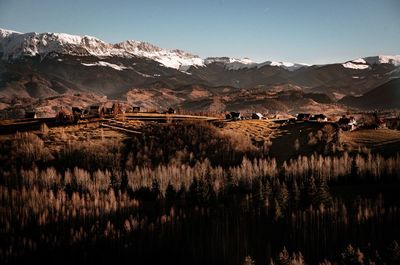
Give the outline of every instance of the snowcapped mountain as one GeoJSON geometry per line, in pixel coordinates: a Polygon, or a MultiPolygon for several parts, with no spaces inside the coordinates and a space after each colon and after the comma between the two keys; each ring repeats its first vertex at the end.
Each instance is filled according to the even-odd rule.
{"type": "MultiPolygon", "coordinates": [[[[55,56],[58,54],[82,56],[93,56],[101,58],[108,57],[130,57],[134,56],[147,58],[158,62],[166,67],[178,69],[182,71],[187,71],[191,66],[200,67],[213,63],[220,63],[224,64],[227,70],[238,70],[248,68],[260,68],[267,65],[280,67],[289,71],[293,71],[309,65],[286,62],[278,62],[268,61],[261,63],[254,62],[247,58],[240,59],[225,57],[210,57],[203,60],[198,56],[186,52],[178,49],[172,50],[163,49],[149,43],[140,41],[130,40],[114,44],[107,43],[95,37],[89,36],[79,36],[62,33],[22,33],[4,29],[0,29],[0,58],[7,60],[14,60],[26,56],[30,57],[37,56],[44,58],[47,56],[55,56]]],[[[129,68],[129,66],[118,66],[113,69],[124,69],[129,68]]],[[[112,66],[99,63],[97,65],[113,67],[112,66]]]]}
{"type": "Polygon", "coordinates": [[[260,63],[257,63],[252,61],[248,58],[239,59],[226,57],[209,57],[204,60],[204,64],[207,65],[214,63],[217,63],[224,64],[226,69],[231,70],[237,70],[249,68],[260,68],[264,66],[274,66],[283,68],[289,71],[294,71],[300,68],[309,66],[308,64],[304,64],[287,62],[280,62],[268,61],[260,63]]]}
{"type": "MultiPolygon", "coordinates": [[[[192,66],[196,68],[216,64],[223,65],[226,70],[233,71],[244,69],[258,69],[267,66],[278,67],[292,72],[311,65],[299,63],[268,61],[258,63],[246,58],[241,59],[225,57],[210,57],[203,60],[198,56],[177,49],[173,50],[163,49],[149,43],[140,41],[130,40],[114,44],[107,43],[95,37],[89,36],[79,36],[62,33],[22,33],[10,30],[0,29],[0,58],[4,60],[14,60],[25,57],[33,57],[38,56],[42,59],[49,56],[56,57],[61,54],[63,55],[86,56],[93,56],[98,58],[98,62],[94,63],[86,64],[86,66],[96,66],[110,67],[117,70],[133,69],[131,65],[112,64],[103,60],[105,58],[131,58],[135,57],[146,58],[157,62],[165,67],[177,69],[184,72],[188,71],[192,66]]],[[[377,56],[365,57],[346,62],[341,64],[344,68],[361,70],[370,69],[375,65],[384,64],[390,64],[396,67],[400,66],[400,55],[379,55],[377,56]]]]}
{"type": "Polygon", "coordinates": [[[149,43],[138,41],[127,41],[115,44],[109,44],[97,38],[89,36],[79,36],[62,33],[21,33],[8,30],[0,29],[0,55],[2,59],[9,60],[14,60],[26,56],[30,57],[37,56],[43,58],[49,55],[64,54],[81,56],[110,57],[144,57],[158,62],[164,66],[181,70],[186,70],[191,66],[203,66],[203,60],[198,56],[179,50],[172,50],[162,49],[149,43]]]}
{"type": "Polygon", "coordinates": [[[78,36],[61,33],[23,33],[0,29],[0,110],[7,107],[14,108],[16,100],[21,100],[22,104],[55,97],[63,98],[67,107],[72,104],[70,95],[85,93],[116,99],[137,98],[145,104],[157,97],[156,105],[162,106],[194,99],[200,96],[205,100],[184,104],[189,110],[193,107],[202,108],[208,104],[214,104],[208,95],[221,93],[226,89],[227,93],[216,101],[231,99],[235,102],[232,106],[245,105],[248,99],[258,102],[275,89],[301,91],[305,93],[323,94],[334,101],[345,97],[362,95],[392,80],[400,78],[400,55],[383,55],[360,58],[349,61],[322,65],[309,65],[275,61],[255,62],[247,58],[211,57],[204,59],[181,50],[170,50],[161,48],[146,42],[130,40],[114,44],[108,43],[92,36],[78,36]],[[151,90],[152,94],[140,95],[141,91],[151,90]],[[250,94],[241,94],[242,90],[247,90],[250,94]]]}
{"type": "Polygon", "coordinates": [[[207,65],[214,63],[223,64],[227,70],[236,70],[255,67],[258,65],[254,62],[247,58],[240,59],[227,57],[209,57],[204,60],[204,64],[207,65]]]}
{"type": "Polygon", "coordinates": [[[380,55],[376,56],[372,56],[368,57],[360,58],[350,61],[343,63],[343,67],[351,69],[357,69],[361,70],[366,69],[370,69],[372,66],[382,64],[390,64],[396,67],[400,65],[400,55],[380,55]]]}

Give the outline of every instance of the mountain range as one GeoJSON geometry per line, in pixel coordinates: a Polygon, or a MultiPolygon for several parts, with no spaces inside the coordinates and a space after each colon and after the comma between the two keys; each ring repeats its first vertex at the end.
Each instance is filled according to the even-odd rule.
{"type": "Polygon", "coordinates": [[[24,110],[36,108],[43,116],[54,114],[60,106],[85,105],[100,101],[113,100],[121,100],[150,109],[162,109],[171,106],[189,111],[223,112],[232,110],[284,112],[342,110],[349,108],[399,108],[400,97],[395,99],[393,104],[386,104],[389,96],[377,96],[383,94],[398,97],[400,72],[400,55],[382,55],[360,58],[344,62],[322,65],[311,65],[296,63],[267,61],[258,64],[247,58],[211,57],[204,59],[182,50],[166,50],[146,42],[130,40],[114,44],[107,43],[97,38],[89,36],[78,36],[61,33],[21,33],[0,28],[0,110],[16,117],[24,110]],[[373,97],[375,101],[371,105],[368,97],[373,97]]]}

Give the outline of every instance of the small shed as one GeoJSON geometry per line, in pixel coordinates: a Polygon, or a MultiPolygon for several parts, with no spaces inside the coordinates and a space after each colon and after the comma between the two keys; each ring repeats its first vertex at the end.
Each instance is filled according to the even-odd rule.
{"type": "Polygon", "coordinates": [[[300,113],[296,115],[296,119],[299,121],[306,121],[310,120],[311,116],[311,114],[309,113],[300,113]]]}
{"type": "Polygon", "coordinates": [[[310,120],[320,122],[324,122],[328,121],[328,119],[326,115],[322,114],[315,114],[317,115],[312,115],[312,118],[311,116],[310,120]]]}
{"type": "Polygon", "coordinates": [[[240,112],[230,112],[231,118],[233,120],[240,120],[242,117],[240,112]]]}
{"type": "Polygon", "coordinates": [[[114,103],[112,107],[112,114],[115,115],[121,114],[123,113],[122,109],[121,104],[117,103],[114,103]]]}
{"type": "Polygon", "coordinates": [[[57,113],[56,117],[56,121],[60,123],[69,123],[74,121],[74,117],[72,113],[68,110],[64,108],[63,108],[57,113]]]}
{"type": "Polygon", "coordinates": [[[103,110],[104,114],[107,115],[112,115],[113,113],[113,108],[111,107],[104,107],[103,110]]]}
{"type": "Polygon", "coordinates": [[[349,117],[343,116],[342,119],[341,117],[337,123],[340,128],[344,131],[352,131],[356,129],[357,127],[357,122],[354,117],[349,117]]]}
{"type": "Polygon", "coordinates": [[[264,118],[264,116],[260,113],[252,113],[252,119],[258,119],[259,120],[264,118]]]}
{"type": "Polygon", "coordinates": [[[104,111],[101,105],[100,104],[97,104],[89,106],[89,109],[88,114],[91,115],[97,115],[101,116],[102,115],[104,111]]]}
{"type": "Polygon", "coordinates": [[[78,107],[72,107],[72,114],[75,115],[79,115],[79,116],[83,114],[84,110],[82,108],[78,107]]]}
{"type": "Polygon", "coordinates": [[[175,114],[176,112],[176,110],[171,107],[167,110],[168,115],[169,114],[175,114]]]}
{"type": "Polygon", "coordinates": [[[25,118],[28,119],[35,119],[37,118],[37,114],[36,111],[25,111],[25,118]]]}

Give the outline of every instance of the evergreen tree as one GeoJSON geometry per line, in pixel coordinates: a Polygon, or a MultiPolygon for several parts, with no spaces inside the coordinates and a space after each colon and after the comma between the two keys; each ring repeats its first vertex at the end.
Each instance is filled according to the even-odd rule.
{"type": "Polygon", "coordinates": [[[278,258],[277,265],[291,265],[291,259],[289,254],[287,250],[286,251],[286,247],[284,247],[282,251],[279,254],[278,258]]]}
{"type": "Polygon", "coordinates": [[[306,199],[307,204],[310,204],[314,202],[314,199],[317,193],[317,190],[314,177],[312,176],[311,175],[308,179],[307,183],[305,188],[307,197],[306,199]]]}
{"type": "Polygon", "coordinates": [[[277,191],[277,198],[280,206],[282,210],[284,210],[286,209],[289,198],[289,193],[285,183],[284,181],[280,186],[278,182],[277,191]]]}
{"type": "Polygon", "coordinates": [[[301,193],[299,188],[297,184],[297,181],[293,179],[292,190],[292,196],[291,196],[294,208],[297,208],[299,205],[301,198],[301,193]]]}
{"type": "Polygon", "coordinates": [[[278,199],[274,199],[274,217],[275,221],[279,220],[282,216],[282,210],[277,200],[278,199]]]}
{"type": "Polygon", "coordinates": [[[400,245],[396,242],[398,241],[393,241],[389,247],[388,250],[388,260],[390,264],[400,264],[400,245]]]}
{"type": "Polygon", "coordinates": [[[298,254],[294,253],[293,253],[290,263],[290,265],[305,265],[305,262],[303,256],[301,252],[298,252],[298,254]]]}
{"type": "Polygon", "coordinates": [[[323,204],[329,206],[332,204],[332,197],[329,191],[329,188],[325,179],[322,179],[317,189],[317,191],[314,197],[313,202],[314,204],[319,205],[322,203],[323,204]]]}
{"type": "Polygon", "coordinates": [[[364,263],[364,255],[358,248],[356,249],[351,246],[353,245],[349,245],[346,249],[341,255],[341,264],[346,265],[363,265],[364,263]]]}
{"type": "Polygon", "coordinates": [[[244,261],[243,265],[254,265],[255,263],[251,257],[250,256],[246,256],[244,261]]]}

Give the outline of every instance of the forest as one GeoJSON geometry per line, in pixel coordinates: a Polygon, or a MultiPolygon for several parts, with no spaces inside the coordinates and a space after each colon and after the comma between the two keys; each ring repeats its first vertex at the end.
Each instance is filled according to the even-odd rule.
{"type": "Polygon", "coordinates": [[[89,137],[78,141],[68,141],[50,149],[46,133],[18,132],[9,139],[0,141],[0,259],[3,264],[47,263],[68,264],[76,263],[103,264],[128,262],[137,264],[283,264],[287,265],[314,264],[400,264],[400,209],[398,192],[400,188],[400,154],[381,154],[367,149],[349,150],[341,147],[340,139],[334,140],[323,131],[309,137],[314,151],[307,154],[300,154],[282,162],[269,154],[270,143],[258,144],[233,132],[221,131],[218,126],[205,122],[181,122],[172,124],[154,124],[145,127],[141,135],[132,135],[123,139],[102,139],[95,141],[89,137]]]}

